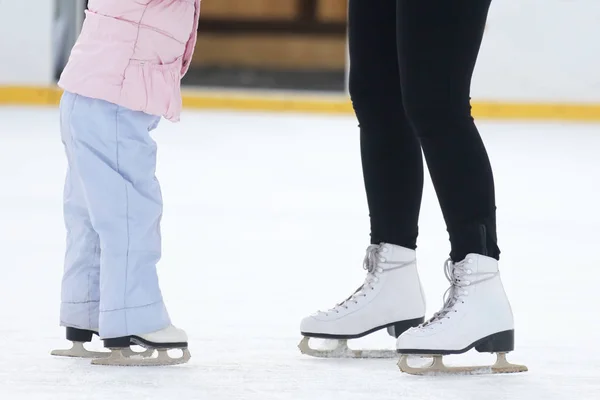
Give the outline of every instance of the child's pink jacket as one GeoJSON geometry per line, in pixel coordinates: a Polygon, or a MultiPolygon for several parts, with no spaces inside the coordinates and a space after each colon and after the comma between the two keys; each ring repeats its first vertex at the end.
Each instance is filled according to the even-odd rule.
{"type": "Polygon", "coordinates": [[[180,83],[182,77],[187,71],[195,48],[201,0],[90,0],[83,28],[58,84],[64,90],[84,96],[104,100],[130,109],[164,117],[172,121],[178,121],[182,106],[180,83]]]}

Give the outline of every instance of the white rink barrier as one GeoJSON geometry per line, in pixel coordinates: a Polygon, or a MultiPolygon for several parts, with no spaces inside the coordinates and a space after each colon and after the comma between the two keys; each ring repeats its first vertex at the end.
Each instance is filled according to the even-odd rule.
{"type": "Polygon", "coordinates": [[[0,0],[0,85],[45,86],[53,84],[53,28],[54,0],[0,0]]]}

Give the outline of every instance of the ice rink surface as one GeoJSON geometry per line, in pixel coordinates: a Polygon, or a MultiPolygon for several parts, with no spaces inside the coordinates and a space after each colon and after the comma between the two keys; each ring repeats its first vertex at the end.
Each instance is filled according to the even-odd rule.
{"type": "MultiPolygon", "coordinates": [[[[298,352],[300,318],[317,310],[328,308],[345,299],[363,280],[362,260],[368,241],[368,216],[360,166],[357,123],[350,117],[202,112],[186,112],[180,124],[163,123],[154,135],[159,147],[158,177],[162,185],[165,204],[163,223],[164,256],[158,267],[164,296],[175,324],[187,330],[193,359],[185,366],[154,368],[93,367],[86,361],[50,357],[49,350],[66,345],[58,320],[64,241],[61,195],[66,163],[60,139],[57,110],[48,108],[0,108],[0,400],[162,399],[251,400],[392,400],[539,400],[600,400],[600,319],[597,314],[600,297],[600,126],[478,122],[495,171],[502,275],[516,318],[517,348],[509,360],[527,365],[531,371],[516,375],[436,377],[415,377],[399,373],[395,360],[340,360],[308,358],[298,352]]],[[[420,223],[419,266],[428,302],[428,317],[440,308],[447,285],[442,268],[450,247],[432,186],[427,179],[420,223]]],[[[446,359],[453,366],[492,362],[493,357],[472,352],[446,359]]],[[[394,347],[394,340],[382,332],[351,344],[355,347],[394,347]]]]}

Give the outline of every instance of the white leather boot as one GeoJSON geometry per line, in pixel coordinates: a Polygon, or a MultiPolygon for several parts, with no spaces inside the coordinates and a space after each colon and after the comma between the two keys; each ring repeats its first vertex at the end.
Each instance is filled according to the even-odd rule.
{"type": "Polygon", "coordinates": [[[347,339],[359,338],[381,329],[387,328],[390,335],[396,337],[409,328],[424,322],[425,301],[416,265],[415,250],[384,243],[380,245],[372,245],[368,247],[363,267],[367,270],[367,275],[361,287],[345,300],[327,311],[319,311],[303,319],[300,328],[304,338],[300,345],[301,351],[306,354],[325,357],[384,357],[395,356],[389,352],[377,353],[372,351],[356,353],[349,350],[346,345],[347,339]],[[341,345],[332,351],[324,352],[311,349],[307,344],[310,337],[317,338],[342,339],[341,345]]]}
{"type": "MultiPolygon", "coordinates": [[[[476,254],[470,254],[463,260],[456,263],[447,260],[445,267],[446,275],[452,286],[446,291],[444,307],[424,324],[406,331],[397,339],[397,351],[403,355],[400,361],[400,367],[404,372],[415,373],[422,373],[428,370],[457,372],[444,366],[441,360],[441,355],[460,354],[474,348],[479,352],[499,353],[498,362],[490,368],[496,368],[496,372],[518,372],[502,370],[511,367],[522,367],[508,364],[504,357],[506,353],[514,350],[514,323],[512,310],[501,280],[496,259],[476,254]],[[406,355],[435,355],[433,364],[427,368],[416,369],[408,366],[406,355]]],[[[456,371],[463,372],[475,371],[478,367],[464,367],[456,371]]]]}

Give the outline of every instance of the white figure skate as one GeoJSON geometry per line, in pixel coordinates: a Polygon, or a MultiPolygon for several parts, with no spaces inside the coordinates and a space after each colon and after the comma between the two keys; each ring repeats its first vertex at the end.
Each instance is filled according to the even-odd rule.
{"type": "Polygon", "coordinates": [[[188,349],[187,336],[184,331],[171,325],[159,331],[141,335],[135,335],[117,338],[104,339],[104,346],[111,350],[110,355],[104,358],[97,358],[91,361],[93,365],[137,366],[164,366],[182,364],[187,363],[191,357],[190,353],[188,349]],[[146,357],[139,354],[131,353],[130,345],[132,343],[141,346],[152,352],[157,351],[157,357],[146,357]],[[174,358],[169,355],[168,351],[177,349],[182,351],[182,356],[178,358],[174,358]]]}
{"type": "MultiPolygon", "coordinates": [[[[83,344],[91,342],[94,335],[98,336],[98,333],[94,331],[75,328],[71,327],[66,327],[66,339],[72,343],[72,347],[68,349],[59,349],[51,351],[51,355],[63,357],[84,358],[102,358],[110,356],[110,352],[94,351],[87,350],[83,344]]],[[[135,352],[132,348],[127,348],[123,351],[129,356],[151,357],[154,351],[155,350],[146,350],[142,352],[135,352]]]]}
{"type": "Polygon", "coordinates": [[[393,358],[398,356],[394,350],[351,350],[347,344],[348,340],[362,337],[385,328],[391,336],[396,337],[409,328],[424,322],[425,302],[417,269],[414,250],[384,243],[380,245],[372,245],[368,247],[363,266],[367,271],[367,275],[362,286],[343,302],[326,311],[320,311],[302,320],[300,329],[303,338],[298,347],[302,353],[315,357],[340,358],[393,358]],[[334,339],[335,344],[331,350],[316,350],[309,346],[310,338],[334,339]]]}
{"type": "Polygon", "coordinates": [[[397,350],[400,354],[399,367],[401,371],[411,374],[421,375],[456,374],[507,373],[528,371],[526,366],[511,364],[506,360],[506,353],[514,351],[514,324],[512,311],[500,278],[497,259],[470,253],[462,262],[454,263],[448,260],[445,265],[445,274],[451,285],[445,296],[443,308],[424,324],[406,331],[397,340],[397,350]],[[497,360],[495,364],[488,366],[446,367],[442,360],[442,355],[461,354],[473,348],[480,352],[497,353],[497,360]],[[433,357],[431,364],[424,367],[411,367],[408,362],[408,356],[433,357]]]}

